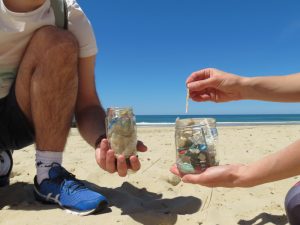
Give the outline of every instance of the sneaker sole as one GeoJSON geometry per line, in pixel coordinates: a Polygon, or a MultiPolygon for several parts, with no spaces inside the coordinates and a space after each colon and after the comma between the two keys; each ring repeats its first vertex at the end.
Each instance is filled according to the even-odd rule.
{"type": "Polygon", "coordinates": [[[56,198],[48,197],[40,193],[34,185],[34,195],[37,201],[38,201],[44,204],[57,204],[64,210],[68,213],[75,215],[84,216],[89,215],[94,213],[99,212],[103,210],[108,207],[108,202],[104,201],[102,201],[98,204],[96,208],[91,210],[85,211],[78,211],[67,208],[62,205],[56,198]]]}

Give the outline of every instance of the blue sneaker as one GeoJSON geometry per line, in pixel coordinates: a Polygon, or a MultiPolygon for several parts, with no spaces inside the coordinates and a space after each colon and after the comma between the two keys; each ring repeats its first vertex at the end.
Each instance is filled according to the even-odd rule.
{"type": "Polygon", "coordinates": [[[108,203],[107,199],[99,193],[94,191],[90,189],[81,181],[76,179],[74,175],[70,173],[57,163],[53,163],[49,172],[49,178],[42,181],[40,185],[37,183],[37,179],[35,175],[34,182],[34,192],[36,199],[45,203],[55,203],[60,205],[64,209],[68,212],[73,214],[80,215],[86,215],[100,211],[107,207],[108,203]]]}
{"type": "Polygon", "coordinates": [[[0,187],[3,187],[9,185],[9,179],[11,171],[13,166],[13,162],[12,153],[10,150],[8,150],[0,152],[0,163],[8,163],[9,168],[7,173],[4,175],[0,176],[0,187]]]}

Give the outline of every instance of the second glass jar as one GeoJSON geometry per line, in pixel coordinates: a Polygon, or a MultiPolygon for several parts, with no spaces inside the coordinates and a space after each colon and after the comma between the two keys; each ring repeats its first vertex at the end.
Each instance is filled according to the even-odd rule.
{"type": "Polygon", "coordinates": [[[176,163],[179,170],[183,173],[199,173],[209,167],[213,166],[218,165],[217,153],[216,148],[217,139],[218,135],[216,125],[216,120],[213,118],[201,118],[181,119],[177,118],[175,126],[175,134],[176,156],[176,163]]]}

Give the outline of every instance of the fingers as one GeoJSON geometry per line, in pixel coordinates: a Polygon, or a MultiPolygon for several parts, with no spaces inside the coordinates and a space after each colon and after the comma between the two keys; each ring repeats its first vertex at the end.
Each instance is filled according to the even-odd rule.
{"type": "Polygon", "coordinates": [[[112,173],[116,172],[115,157],[114,151],[110,149],[110,150],[107,151],[106,158],[106,171],[110,172],[108,173],[112,173]]]}
{"type": "Polygon", "coordinates": [[[207,168],[206,170],[199,174],[189,174],[185,175],[182,177],[182,181],[186,183],[196,184],[208,187],[236,187],[246,185],[239,182],[239,176],[235,175],[239,173],[242,174],[247,170],[247,167],[241,164],[234,164],[236,165],[231,165],[215,166],[207,168]]]}
{"type": "Polygon", "coordinates": [[[214,90],[219,87],[220,81],[216,75],[219,71],[215,69],[207,68],[209,69],[204,69],[193,73],[187,78],[186,82],[187,88],[189,88],[191,99],[194,93],[192,92],[198,92],[207,91],[205,92],[210,94],[210,99],[206,96],[199,100],[198,101],[216,100],[215,92],[214,90]]]}
{"type": "MultiPolygon", "coordinates": [[[[138,171],[141,167],[140,161],[139,161],[138,157],[134,155],[132,156],[128,159],[129,163],[126,163],[126,159],[124,155],[120,155],[116,158],[113,150],[109,148],[109,144],[107,139],[103,139],[101,142],[100,147],[96,149],[96,160],[98,165],[103,169],[110,173],[118,172],[119,176],[123,177],[127,175],[127,173],[128,169],[132,169],[134,171],[138,171]]],[[[142,152],[146,151],[147,147],[140,141],[138,141],[137,146],[138,150],[142,152]]]]}
{"type": "Polygon", "coordinates": [[[118,175],[122,177],[126,176],[127,174],[127,167],[126,160],[125,156],[121,155],[119,157],[118,155],[117,162],[117,167],[118,175]]]}
{"type": "Polygon", "coordinates": [[[100,148],[97,148],[96,151],[96,159],[97,163],[100,167],[108,172],[113,173],[116,171],[115,159],[115,155],[113,150],[109,149],[109,144],[107,139],[103,139],[100,144],[100,148]]]}
{"type": "Polygon", "coordinates": [[[197,93],[193,93],[190,97],[192,100],[198,102],[210,101],[214,100],[210,97],[212,97],[210,94],[206,93],[201,93],[195,92],[197,93]]]}
{"type": "Polygon", "coordinates": [[[214,78],[209,78],[211,79],[200,80],[194,81],[187,84],[188,89],[189,87],[190,92],[195,91],[201,91],[206,89],[207,88],[215,88],[217,84],[216,79],[214,78]]]}
{"type": "Polygon", "coordinates": [[[185,175],[182,177],[182,181],[185,183],[196,184],[203,186],[210,187],[219,187],[223,186],[225,187],[227,186],[220,184],[222,183],[215,182],[212,180],[207,179],[205,176],[205,172],[202,174],[191,174],[185,175]]]}
{"type": "Polygon", "coordinates": [[[130,160],[131,169],[134,171],[138,171],[141,167],[141,165],[138,159],[138,157],[133,155],[134,156],[130,156],[129,160],[130,160]]]}
{"type": "Polygon", "coordinates": [[[214,70],[215,69],[208,68],[206,69],[204,69],[194,72],[187,78],[186,83],[187,84],[195,81],[208,79],[213,74],[214,70]]]}
{"type": "Polygon", "coordinates": [[[199,185],[211,187],[211,184],[206,183],[201,179],[203,175],[201,174],[182,174],[178,169],[176,165],[173,165],[170,169],[171,172],[176,175],[180,177],[184,183],[199,184],[199,185]]]}
{"type": "Polygon", "coordinates": [[[198,175],[185,175],[182,177],[182,181],[185,183],[198,184],[205,186],[208,186],[205,183],[201,182],[201,174],[196,174],[198,175]]]}
{"type": "Polygon", "coordinates": [[[179,171],[175,163],[170,169],[171,172],[176,175],[180,177],[181,177],[182,181],[185,183],[198,184],[204,186],[211,187],[212,184],[206,183],[204,178],[203,180],[203,174],[184,174],[179,171]]]}
{"type": "Polygon", "coordinates": [[[199,102],[210,101],[217,102],[217,97],[216,90],[211,88],[206,88],[206,89],[199,91],[191,91],[190,94],[190,98],[194,101],[199,102]]]}
{"type": "Polygon", "coordinates": [[[141,165],[139,161],[137,156],[131,156],[129,159],[129,165],[127,164],[125,156],[121,155],[117,157],[117,171],[119,175],[119,176],[123,177],[127,175],[128,168],[134,171],[138,171],[141,167],[141,165]]]}
{"type": "Polygon", "coordinates": [[[170,167],[170,172],[171,172],[176,175],[181,177],[181,174],[176,165],[175,163],[174,165],[172,165],[171,169],[170,167]]]}
{"type": "Polygon", "coordinates": [[[97,163],[102,169],[106,170],[106,156],[108,149],[109,151],[109,146],[108,141],[107,139],[103,139],[100,144],[100,147],[98,148],[96,148],[96,159],[97,163]]]}

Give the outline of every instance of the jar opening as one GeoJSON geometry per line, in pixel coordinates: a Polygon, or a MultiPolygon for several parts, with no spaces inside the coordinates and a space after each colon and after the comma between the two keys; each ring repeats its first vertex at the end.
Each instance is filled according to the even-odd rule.
{"type": "Polygon", "coordinates": [[[216,124],[216,119],[212,118],[189,118],[183,119],[177,118],[175,124],[176,128],[195,128],[201,126],[199,127],[208,126],[215,126],[216,124]]]}

